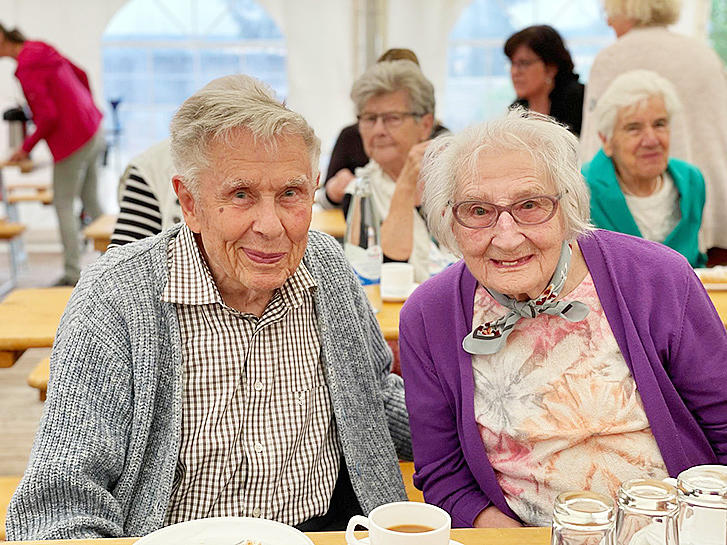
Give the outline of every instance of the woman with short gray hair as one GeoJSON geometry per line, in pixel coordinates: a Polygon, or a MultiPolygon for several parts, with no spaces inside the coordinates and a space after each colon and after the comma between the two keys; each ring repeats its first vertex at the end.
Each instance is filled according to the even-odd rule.
{"type": "Polygon", "coordinates": [[[633,70],[625,73],[616,78],[598,102],[594,114],[603,147],[582,169],[591,191],[591,209],[592,221],[597,227],[641,237],[665,244],[685,256],[692,266],[704,266],[707,257],[699,250],[699,236],[705,199],[705,186],[703,176],[694,165],[669,157],[671,131],[670,121],[681,106],[671,83],[654,72],[646,70],[633,70]]]}
{"type": "MultiPolygon", "coordinates": [[[[422,159],[432,133],[435,104],[433,87],[415,63],[407,60],[398,60],[377,63],[371,67],[354,83],[351,94],[357,115],[359,130],[369,162],[366,166],[356,169],[356,176],[368,179],[375,213],[381,222],[381,244],[385,261],[410,262],[413,266],[417,283],[426,280],[434,270],[429,264],[442,263],[441,254],[430,236],[425,220],[419,212],[420,194],[417,184],[422,159]]],[[[355,185],[352,181],[346,189],[343,205],[346,212],[355,185]]]]}
{"type": "Polygon", "coordinates": [[[575,137],[549,117],[518,109],[500,119],[472,127],[455,136],[435,140],[423,163],[424,205],[432,232],[463,258],[416,289],[401,310],[399,344],[415,461],[415,485],[423,491],[425,500],[449,511],[454,526],[497,527],[550,524],[555,496],[565,490],[586,489],[614,496],[621,482],[634,477],[665,478],[693,465],[727,462],[727,403],[722,386],[727,378],[723,355],[727,349],[727,334],[702,285],[683,258],[660,244],[590,227],[587,190],[579,171],[575,137]]]}

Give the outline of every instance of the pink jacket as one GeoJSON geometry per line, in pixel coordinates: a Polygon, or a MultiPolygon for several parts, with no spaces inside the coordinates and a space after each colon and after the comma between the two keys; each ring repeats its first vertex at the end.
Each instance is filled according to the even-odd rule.
{"type": "Polygon", "coordinates": [[[21,149],[29,153],[40,139],[45,139],[50,149],[56,163],[68,157],[89,141],[98,130],[103,115],[94,104],[87,77],[83,70],[76,66],[50,46],[42,42],[26,41],[18,57],[15,75],[20,81],[37,129],[25,139],[21,149]]]}

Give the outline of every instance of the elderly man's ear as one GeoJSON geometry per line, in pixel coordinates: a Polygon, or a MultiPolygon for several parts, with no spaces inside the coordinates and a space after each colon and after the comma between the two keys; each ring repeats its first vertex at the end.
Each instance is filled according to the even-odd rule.
{"type": "Polygon", "coordinates": [[[200,219],[198,215],[197,204],[194,197],[184,183],[182,177],[178,176],[173,176],[172,181],[173,187],[178,198],[183,214],[185,222],[192,232],[199,233],[200,231],[200,219]]]}

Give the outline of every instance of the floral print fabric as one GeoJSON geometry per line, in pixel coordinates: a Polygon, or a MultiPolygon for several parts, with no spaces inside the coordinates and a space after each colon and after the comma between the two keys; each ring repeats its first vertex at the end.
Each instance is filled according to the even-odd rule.
{"type": "MultiPolygon", "coordinates": [[[[568,297],[586,303],[592,311],[581,322],[570,322],[560,317],[542,314],[533,319],[522,319],[515,326],[504,349],[494,355],[472,355],[475,390],[475,416],[484,447],[509,506],[527,525],[550,525],[554,499],[561,491],[586,489],[614,496],[621,482],[636,477],[665,478],[668,474],[652,433],[636,386],[607,321],[589,274],[568,297]]],[[[474,300],[473,325],[493,320],[508,312],[479,285],[474,300]]]]}

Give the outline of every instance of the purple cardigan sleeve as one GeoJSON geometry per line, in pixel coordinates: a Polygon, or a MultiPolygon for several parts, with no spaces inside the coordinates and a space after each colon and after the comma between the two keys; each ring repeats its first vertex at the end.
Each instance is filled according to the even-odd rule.
{"type": "MultiPolygon", "coordinates": [[[[470,471],[461,448],[455,402],[443,387],[436,372],[425,333],[427,325],[424,321],[422,311],[417,304],[408,304],[403,308],[400,320],[400,333],[399,342],[402,370],[406,391],[406,402],[409,414],[416,471],[413,483],[424,492],[425,501],[439,506],[449,512],[455,527],[471,527],[478,514],[491,503],[483,492],[470,471]]],[[[457,366],[456,357],[452,357],[452,364],[457,366]]]]}
{"type": "Polygon", "coordinates": [[[698,423],[721,464],[727,464],[727,331],[702,284],[693,272],[688,270],[680,326],[667,367],[667,371],[685,404],[698,423]]]}

